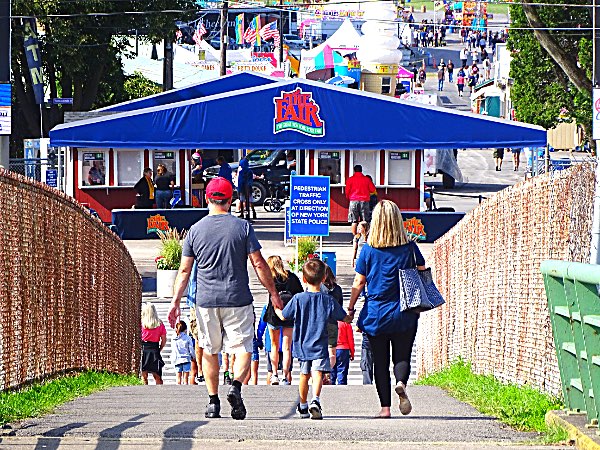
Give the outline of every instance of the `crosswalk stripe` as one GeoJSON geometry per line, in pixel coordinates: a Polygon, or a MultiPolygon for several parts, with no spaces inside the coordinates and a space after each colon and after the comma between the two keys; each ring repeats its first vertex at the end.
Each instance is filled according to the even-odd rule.
{"type": "MultiPolygon", "coordinates": [[[[144,300],[154,302],[159,316],[167,328],[167,342],[161,354],[165,363],[163,370],[163,382],[166,384],[175,384],[176,380],[175,366],[172,362],[172,340],[175,335],[175,331],[170,329],[167,318],[168,312],[170,308],[170,303],[163,300],[153,299],[146,299],[144,300]]],[[[355,351],[354,361],[350,362],[348,377],[348,385],[363,385],[363,380],[362,371],[360,369],[362,334],[356,331],[355,325],[353,327],[354,331],[355,351]]],[[[257,318],[260,317],[263,307],[268,301],[268,296],[264,288],[254,276],[251,280],[251,291],[254,297],[254,309],[257,318]]],[[[258,384],[265,385],[267,376],[267,366],[265,353],[261,350],[258,375],[258,384]]],[[[412,350],[411,361],[411,372],[409,383],[413,382],[416,378],[416,343],[412,350]]],[[[182,318],[186,318],[189,325],[189,309],[184,300],[181,303],[181,314],[182,318]]],[[[299,375],[297,362],[295,360],[292,375],[293,379],[292,384],[296,384],[299,375]]],[[[350,290],[346,289],[346,293],[344,296],[344,304],[347,305],[349,300],[350,290]]],[[[358,317],[363,303],[359,301],[356,306],[357,309],[355,317],[358,317]]],[[[223,372],[221,371],[220,378],[220,382],[223,383],[223,372]]],[[[149,383],[153,383],[152,377],[149,377],[149,383]]]]}

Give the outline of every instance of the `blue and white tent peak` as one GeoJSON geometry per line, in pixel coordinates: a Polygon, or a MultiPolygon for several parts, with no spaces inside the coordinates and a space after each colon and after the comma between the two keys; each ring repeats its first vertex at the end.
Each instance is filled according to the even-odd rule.
{"type": "Polygon", "coordinates": [[[325,150],[362,149],[434,149],[544,146],[547,141],[546,131],[541,127],[433,106],[424,105],[381,95],[334,86],[302,79],[291,79],[168,104],[119,113],[57,126],[50,132],[51,146],[174,149],[194,148],[215,149],[321,149],[325,150]]]}

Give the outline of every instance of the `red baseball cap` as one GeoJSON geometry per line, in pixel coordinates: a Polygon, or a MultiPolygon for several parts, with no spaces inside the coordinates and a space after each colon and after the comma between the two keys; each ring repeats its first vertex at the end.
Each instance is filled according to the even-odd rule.
{"type": "Polygon", "coordinates": [[[206,190],[206,198],[209,199],[222,200],[231,198],[233,194],[233,187],[231,183],[226,179],[222,177],[216,177],[211,180],[208,184],[206,190]]]}

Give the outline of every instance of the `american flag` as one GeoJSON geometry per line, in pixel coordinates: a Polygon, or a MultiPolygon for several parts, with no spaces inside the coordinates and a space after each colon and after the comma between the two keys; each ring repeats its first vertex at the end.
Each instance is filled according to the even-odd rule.
{"type": "Polygon", "coordinates": [[[257,29],[255,25],[255,19],[253,19],[249,24],[248,29],[247,27],[243,35],[243,38],[246,43],[252,43],[256,41],[257,33],[257,29]]]}
{"type": "Polygon", "coordinates": [[[200,45],[203,36],[207,34],[207,31],[202,22],[203,21],[199,21],[198,23],[195,31],[192,38],[197,45],[200,45]]]}
{"type": "Polygon", "coordinates": [[[277,21],[272,21],[274,22],[269,23],[262,27],[259,33],[261,37],[265,40],[273,39],[275,45],[278,45],[280,41],[280,36],[279,31],[277,27],[277,21]]]}

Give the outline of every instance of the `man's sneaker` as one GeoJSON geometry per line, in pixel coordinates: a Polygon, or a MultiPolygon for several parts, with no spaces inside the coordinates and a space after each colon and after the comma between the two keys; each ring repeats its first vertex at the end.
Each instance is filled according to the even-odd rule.
{"type": "Polygon", "coordinates": [[[281,385],[291,385],[290,381],[286,378],[283,378],[281,381],[281,385]]]}
{"type": "Polygon", "coordinates": [[[231,379],[230,374],[228,371],[224,373],[224,385],[231,385],[232,383],[232,377],[231,379]]]}
{"type": "Polygon", "coordinates": [[[201,383],[205,382],[205,379],[203,375],[199,375],[201,376],[196,376],[196,383],[200,384],[201,383]]]}
{"type": "Polygon", "coordinates": [[[320,420],[323,418],[322,413],[321,405],[320,404],[317,400],[313,400],[310,404],[308,409],[312,420],[320,420]]]}
{"type": "Polygon", "coordinates": [[[279,385],[280,381],[278,376],[277,374],[273,374],[271,378],[271,385],[279,385]]]}
{"type": "Polygon", "coordinates": [[[412,411],[412,406],[410,401],[406,393],[406,387],[403,382],[398,382],[395,388],[395,392],[399,395],[399,407],[400,411],[403,415],[407,415],[412,411]]]}
{"type": "Polygon", "coordinates": [[[245,419],[246,415],[246,409],[244,405],[240,390],[237,387],[233,386],[228,390],[227,399],[231,406],[231,417],[236,420],[241,420],[245,419]]]}
{"type": "Polygon", "coordinates": [[[206,408],[205,415],[206,418],[220,418],[220,404],[208,404],[206,408]]]}
{"type": "Polygon", "coordinates": [[[297,411],[301,419],[308,418],[310,417],[310,415],[308,407],[301,408],[301,406],[299,402],[297,405],[297,411]]]}

